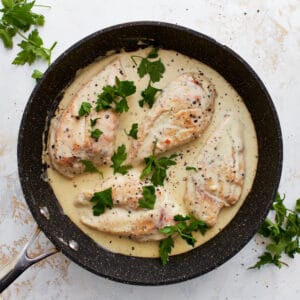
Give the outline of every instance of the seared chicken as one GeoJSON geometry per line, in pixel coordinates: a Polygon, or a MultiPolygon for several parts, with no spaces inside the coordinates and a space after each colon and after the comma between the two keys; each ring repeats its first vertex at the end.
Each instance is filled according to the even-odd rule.
{"type": "Polygon", "coordinates": [[[130,153],[130,156],[133,162],[138,162],[151,155],[153,148],[153,142],[157,139],[156,150],[157,155],[173,148],[187,143],[194,139],[198,138],[210,123],[213,115],[216,92],[212,83],[205,77],[197,73],[186,73],[181,75],[166,87],[156,101],[153,107],[149,112],[139,131],[137,140],[133,142],[130,153]]]}
{"type": "Polygon", "coordinates": [[[229,116],[225,116],[225,120],[215,132],[211,136],[206,143],[196,159],[194,165],[197,169],[197,172],[190,172],[187,181],[187,188],[185,198],[185,203],[188,210],[192,214],[197,218],[205,222],[211,227],[216,223],[219,212],[223,206],[229,206],[235,204],[240,198],[244,181],[245,167],[243,150],[242,125],[238,122],[233,122],[233,118],[229,116]]]}
{"type": "Polygon", "coordinates": [[[114,85],[116,76],[120,79],[124,78],[122,67],[119,60],[114,60],[97,74],[76,93],[64,111],[58,119],[54,118],[49,131],[49,135],[48,150],[52,166],[63,175],[71,178],[84,171],[84,167],[80,160],[87,159],[98,165],[109,163],[114,150],[115,132],[118,125],[118,118],[115,112],[108,110],[98,112],[93,108],[88,116],[78,117],[78,113],[80,109],[82,102],[87,102],[94,106],[97,99],[97,95],[102,92],[102,88],[106,85],[114,85]],[[91,119],[97,119],[95,126],[93,126],[93,130],[99,129],[102,133],[98,140],[91,138],[91,119]]]}
{"type": "Polygon", "coordinates": [[[145,183],[139,180],[139,174],[131,172],[125,176],[117,175],[103,182],[100,189],[80,193],[74,203],[78,208],[82,208],[80,214],[80,219],[82,223],[96,230],[116,235],[129,237],[139,241],[151,241],[164,239],[166,237],[158,231],[159,229],[168,225],[174,225],[174,215],[181,213],[179,208],[173,199],[163,187],[156,188],[156,200],[154,209],[149,209],[139,208],[139,200],[143,198],[142,192],[142,188],[145,183]],[[108,209],[99,216],[94,216],[92,210],[92,205],[90,200],[94,192],[101,191],[111,187],[112,189],[113,209],[108,209]]]}

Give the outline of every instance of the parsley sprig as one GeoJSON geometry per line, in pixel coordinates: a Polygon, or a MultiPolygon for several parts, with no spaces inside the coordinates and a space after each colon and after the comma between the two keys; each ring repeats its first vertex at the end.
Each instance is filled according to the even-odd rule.
{"type": "Polygon", "coordinates": [[[126,149],[124,144],[122,144],[122,145],[118,147],[116,153],[115,151],[111,159],[112,160],[112,164],[111,166],[114,170],[114,174],[119,173],[123,175],[127,173],[130,168],[131,170],[132,166],[130,165],[122,165],[125,160],[126,162],[127,156],[126,149]]]}
{"type": "Polygon", "coordinates": [[[287,265],[286,263],[280,260],[284,253],[293,259],[296,253],[300,253],[299,236],[300,238],[300,220],[299,216],[300,210],[300,198],[296,202],[295,210],[291,210],[285,207],[283,203],[285,196],[281,197],[279,193],[277,193],[274,200],[272,208],[275,212],[275,219],[273,222],[269,217],[264,221],[259,231],[259,234],[270,239],[271,243],[266,246],[266,250],[263,255],[259,256],[259,261],[249,269],[258,268],[266,264],[273,264],[279,268],[283,265],[287,265]]]}
{"type": "MultiPolygon", "coordinates": [[[[50,48],[44,47],[42,38],[41,38],[37,29],[32,30],[30,34],[27,37],[23,34],[28,31],[32,26],[43,26],[45,22],[44,15],[35,13],[31,10],[36,6],[41,6],[43,5],[36,5],[35,1],[29,2],[26,0],[1,0],[2,6],[0,9],[1,16],[0,23],[0,38],[2,41],[5,48],[13,48],[13,40],[16,35],[18,35],[23,39],[18,45],[21,49],[12,63],[16,65],[23,65],[27,62],[30,66],[36,59],[41,59],[46,61],[50,66],[52,52],[57,43],[55,41],[50,48]]],[[[31,77],[38,80],[42,77],[42,71],[34,70],[31,77]]],[[[42,6],[45,7],[50,7],[48,6],[42,6]]]]}
{"type": "Polygon", "coordinates": [[[208,228],[206,223],[193,217],[189,215],[185,216],[179,215],[175,215],[174,220],[179,223],[175,225],[170,226],[166,226],[160,229],[160,232],[166,235],[168,237],[160,242],[159,250],[161,261],[163,265],[166,265],[169,260],[169,255],[174,247],[174,243],[173,236],[177,234],[184,240],[185,240],[187,244],[194,247],[197,240],[193,237],[192,232],[200,231],[203,236],[206,232],[208,228]]]}
{"type": "Polygon", "coordinates": [[[114,86],[108,85],[104,86],[102,93],[98,95],[96,106],[96,111],[104,110],[108,109],[112,109],[119,113],[127,112],[129,109],[126,97],[130,96],[136,92],[136,87],[133,81],[128,81],[126,80],[122,81],[116,76],[114,86]]]}
{"type": "Polygon", "coordinates": [[[158,53],[159,47],[154,47],[151,51],[146,57],[136,56],[131,56],[132,60],[136,66],[138,65],[137,71],[141,79],[146,75],[149,75],[149,82],[147,88],[141,92],[142,99],[139,102],[140,107],[143,107],[146,102],[151,109],[155,101],[155,96],[157,92],[161,91],[161,89],[155,88],[152,84],[159,81],[163,76],[164,71],[165,73],[165,67],[160,58],[154,61],[151,59],[158,58],[158,53]],[[134,58],[140,58],[141,60],[139,66],[134,58]]]}
{"type": "Polygon", "coordinates": [[[156,158],[155,156],[155,152],[157,141],[155,139],[154,143],[152,155],[146,158],[144,158],[146,165],[141,174],[140,177],[142,179],[152,173],[151,177],[150,179],[154,186],[162,186],[167,175],[166,171],[167,171],[168,167],[173,166],[171,165],[176,165],[176,163],[173,159],[177,157],[177,154],[173,154],[168,157],[164,157],[156,158]]]}

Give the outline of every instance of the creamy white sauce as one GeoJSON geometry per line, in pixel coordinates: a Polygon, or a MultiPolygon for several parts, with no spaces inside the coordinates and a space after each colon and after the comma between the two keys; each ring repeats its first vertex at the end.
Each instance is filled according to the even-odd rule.
{"type": "MultiPolygon", "coordinates": [[[[190,71],[201,72],[214,83],[218,95],[215,101],[215,113],[211,124],[202,136],[193,142],[175,149],[172,153],[180,154],[177,160],[177,165],[170,168],[168,172],[168,181],[165,182],[165,186],[180,206],[184,209],[183,199],[187,173],[186,166],[192,166],[195,156],[203,146],[208,137],[213,133],[222,120],[225,114],[235,115],[232,126],[238,126],[239,121],[242,125],[244,130],[245,180],[241,198],[238,203],[231,207],[222,209],[216,225],[203,236],[199,233],[193,233],[197,241],[196,246],[203,244],[221,231],[232,219],[238,211],[250,190],[256,173],[258,151],[255,129],[249,113],[242,99],[227,81],[218,73],[203,63],[173,51],[160,49],[158,54],[166,68],[162,79],[154,86],[158,88],[163,88],[171,81],[181,74],[190,71]]],[[[99,174],[83,174],[71,179],[67,179],[50,167],[47,171],[49,182],[64,212],[79,228],[103,247],[111,251],[135,256],[148,257],[159,257],[159,251],[158,242],[136,242],[127,238],[115,236],[91,229],[81,223],[78,210],[74,205],[74,199],[80,191],[92,189],[100,183],[99,174]]],[[[63,110],[76,92],[98,72],[117,56],[119,57],[128,80],[134,81],[137,87],[136,93],[128,98],[129,112],[120,114],[120,124],[117,134],[115,149],[122,144],[126,144],[126,149],[129,149],[131,138],[127,137],[123,130],[130,130],[132,123],[141,123],[149,111],[148,107],[140,108],[138,102],[141,98],[141,91],[148,85],[148,76],[140,79],[137,73],[137,69],[131,59],[131,55],[146,56],[150,48],[129,53],[113,54],[94,63],[79,72],[72,84],[66,90],[59,106],[58,114],[63,110]]],[[[192,250],[181,238],[176,238],[175,246],[172,251],[172,255],[192,250]]],[[[100,167],[106,178],[112,175],[112,169],[108,167],[100,167]]],[[[143,164],[136,169],[142,170],[143,164]]],[[[46,154],[45,160],[49,161],[46,154]]]]}

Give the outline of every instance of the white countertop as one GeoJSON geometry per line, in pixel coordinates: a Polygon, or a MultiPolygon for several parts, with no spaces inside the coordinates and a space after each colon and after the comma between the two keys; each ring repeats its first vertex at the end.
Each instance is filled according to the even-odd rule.
{"type": "MultiPolygon", "coordinates": [[[[275,104],[281,123],[284,142],[284,160],[282,177],[279,190],[287,196],[285,205],[292,207],[296,199],[300,197],[300,46],[300,0],[274,0],[198,1],[193,0],[177,1],[154,0],[150,1],[132,0],[89,1],[71,0],[56,1],[50,0],[39,0],[38,4],[51,5],[52,9],[38,8],[46,17],[46,25],[39,30],[47,46],[57,39],[58,44],[53,53],[53,59],[78,40],[95,31],[118,23],[141,20],[153,20],[174,23],[188,27],[208,35],[231,48],[239,54],[253,67],[265,84],[275,104]]],[[[258,255],[262,253],[264,248],[259,237],[255,236],[240,252],[225,264],[205,275],[189,281],[173,285],[157,287],[145,287],[126,285],[104,279],[86,271],[59,253],[41,262],[27,270],[1,295],[0,299],[132,299],[191,299],[300,299],[300,254],[295,259],[283,258],[290,265],[280,270],[270,265],[258,270],[246,269],[255,263],[258,255]]],[[[10,64],[18,50],[15,46],[13,50],[7,50],[0,44],[0,166],[0,265],[4,264],[20,250],[35,229],[36,225],[23,198],[17,172],[16,150],[18,130],[24,108],[35,83],[30,76],[34,68],[45,70],[45,64],[39,63],[32,66],[18,67],[10,64]]],[[[49,245],[45,237],[41,237],[35,249],[49,245]]]]}

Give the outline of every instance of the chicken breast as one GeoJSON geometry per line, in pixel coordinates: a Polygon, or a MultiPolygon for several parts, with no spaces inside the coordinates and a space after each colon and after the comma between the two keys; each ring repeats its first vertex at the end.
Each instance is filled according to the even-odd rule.
{"type": "Polygon", "coordinates": [[[99,189],[80,193],[75,201],[75,205],[80,209],[80,221],[87,226],[96,230],[116,235],[129,237],[138,241],[151,241],[164,239],[165,235],[159,233],[159,229],[169,225],[174,225],[174,216],[181,213],[178,206],[168,192],[162,187],[156,188],[156,201],[153,209],[139,208],[139,200],[143,198],[142,187],[146,184],[139,180],[139,174],[131,172],[124,176],[120,175],[115,176],[105,181],[99,189]],[[92,205],[90,200],[94,192],[103,190],[112,187],[113,208],[107,210],[99,216],[93,216],[92,205]]]}
{"type": "Polygon", "coordinates": [[[133,142],[130,153],[131,160],[134,162],[139,162],[152,154],[153,146],[153,142],[157,139],[156,150],[157,155],[173,148],[187,143],[194,139],[198,138],[211,122],[214,110],[214,101],[216,97],[216,91],[212,83],[205,77],[197,73],[186,73],[181,75],[166,87],[156,101],[139,130],[137,140],[133,142]]]}
{"type": "Polygon", "coordinates": [[[240,198],[244,182],[245,168],[242,129],[242,124],[238,121],[233,121],[233,117],[226,115],[225,119],[218,129],[212,134],[198,156],[193,166],[197,168],[196,172],[191,171],[188,176],[186,193],[184,201],[189,212],[199,219],[205,222],[211,227],[216,223],[219,212],[223,206],[229,206],[235,204],[240,198]]]}
{"type": "Polygon", "coordinates": [[[71,178],[84,171],[84,167],[80,160],[87,159],[98,165],[109,163],[114,150],[115,132],[118,125],[118,118],[116,113],[111,110],[99,111],[98,113],[93,107],[89,116],[78,117],[78,113],[81,106],[82,102],[88,102],[94,107],[97,99],[97,95],[102,92],[102,88],[106,85],[115,85],[115,78],[124,79],[124,73],[120,61],[117,59],[113,61],[97,74],[77,92],[64,111],[58,118],[53,118],[49,132],[48,151],[51,161],[52,166],[64,176],[71,178]],[[99,129],[102,133],[98,140],[91,137],[91,130],[99,129]],[[91,119],[97,119],[96,124],[91,128],[91,119]]]}

